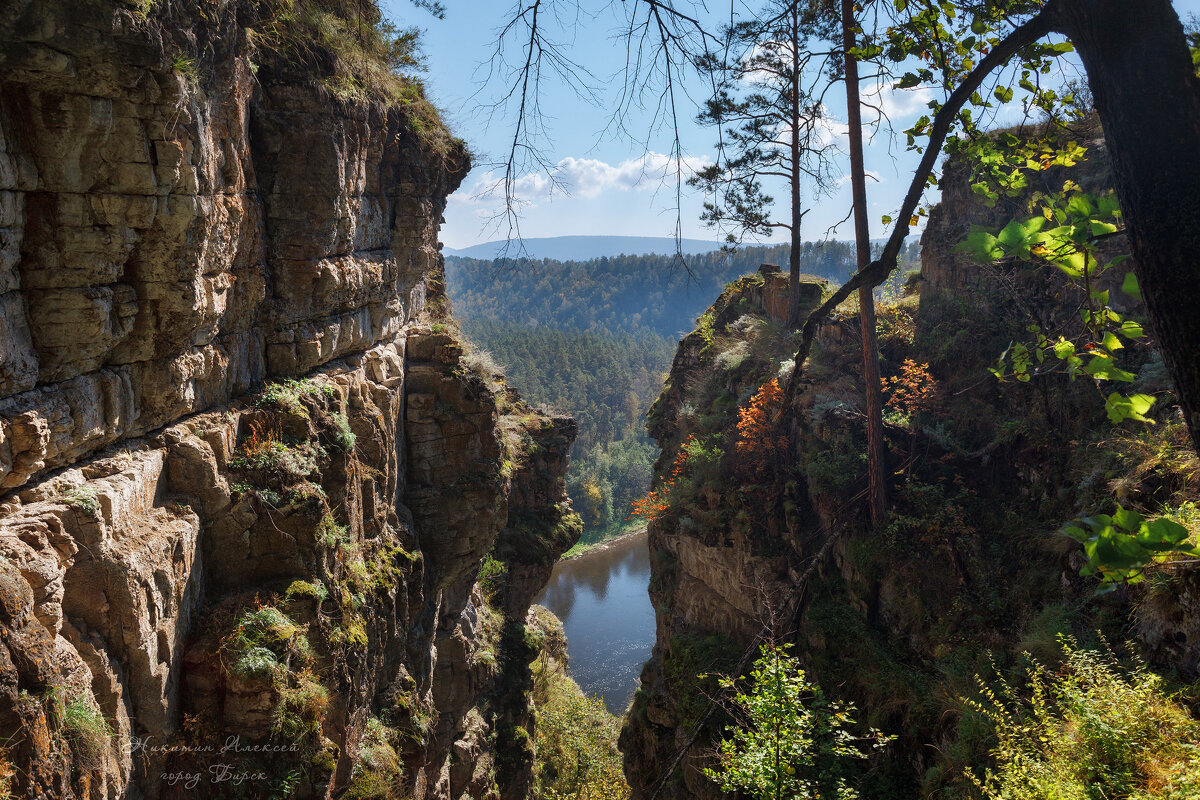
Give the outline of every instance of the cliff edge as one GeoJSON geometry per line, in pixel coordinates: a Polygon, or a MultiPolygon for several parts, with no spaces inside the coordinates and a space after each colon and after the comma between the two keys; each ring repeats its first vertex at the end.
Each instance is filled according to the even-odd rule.
{"type": "Polygon", "coordinates": [[[450,319],[437,234],[446,199],[469,169],[469,154],[436,120],[416,84],[392,83],[390,94],[357,79],[341,63],[380,21],[373,4],[227,1],[205,3],[20,0],[0,20],[0,495],[0,776],[16,797],[521,797],[529,781],[529,653],[521,634],[530,600],[579,531],[562,482],[575,421],[539,414],[463,348],[450,319]],[[489,604],[477,586],[480,563],[489,554],[509,567],[504,590],[489,604]]]}

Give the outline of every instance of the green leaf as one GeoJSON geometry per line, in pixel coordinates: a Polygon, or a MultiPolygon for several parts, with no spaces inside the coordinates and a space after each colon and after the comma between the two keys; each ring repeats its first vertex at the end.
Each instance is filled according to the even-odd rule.
{"type": "Polygon", "coordinates": [[[1121,323],[1119,329],[1120,333],[1127,338],[1133,339],[1142,338],[1145,336],[1142,326],[1138,323],[1131,320],[1126,320],[1121,323]]]}
{"type": "Polygon", "coordinates": [[[1139,282],[1133,270],[1127,272],[1122,283],[1121,290],[1125,294],[1138,300],[1142,299],[1139,282]]]}
{"type": "Polygon", "coordinates": [[[906,73],[897,84],[895,88],[902,89],[913,88],[919,86],[921,82],[919,76],[913,73],[906,73]]]}
{"type": "Polygon", "coordinates": [[[987,31],[987,22],[981,18],[977,17],[972,21],[971,28],[972,32],[978,35],[984,35],[987,31]]]}
{"type": "Polygon", "coordinates": [[[1102,341],[1102,346],[1110,352],[1114,352],[1124,347],[1119,338],[1110,331],[1106,331],[1102,341]]]}
{"type": "Polygon", "coordinates": [[[1003,249],[999,246],[997,238],[989,233],[983,226],[973,226],[962,248],[976,260],[982,262],[991,262],[1003,257],[1004,253],[1003,249]]]}
{"type": "Polygon", "coordinates": [[[1078,193],[1073,195],[1067,204],[1067,209],[1068,213],[1089,220],[1096,211],[1086,194],[1078,193]]]}
{"type": "Polygon", "coordinates": [[[1012,100],[1014,93],[1011,87],[997,87],[992,94],[1002,103],[1006,103],[1012,100]]]}
{"type": "Polygon", "coordinates": [[[1097,201],[1098,210],[1097,213],[1100,218],[1116,218],[1120,216],[1121,211],[1115,194],[1111,193],[1100,197],[1097,201]]]}
{"type": "Polygon", "coordinates": [[[1137,544],[1148,550],[1159,552],[1174,550],[1180,544],[1188,539],[1189,533],[1186,527],[1166,517],[1161,517],[1153,521],[1142,524],[1135,537],[1137,544]]]}
{"type": "Polygon", "coordinates": [[[1150,562],[1151,557],[1133,538],[1117,531],[1110,526],[1098,532],[1096,537],[1084,543],[1084,550],[1090,562],[1100,567],[1103,571],[1116,570],[1129,570],[1143,566],[1150,562]]]}
{"type": "Polygon", "coordinates": [[[1118,504],[1117,510],[1112,516],[1113,523],[1117,526],[1129,532],[1137,531],[1143,520],[1142,515],[1133,509],[1126,509],[1118,504]]]}
{"type": "Polygon", "coordinates": [[[1098,514],[1083,518],[1079,520],[1095,530],[1099,530],[1113,525],[1113,520],[1111,516],[1102,514],[1098,514]]]}
{"type": "Polygon", "coordinates": [[[1082,543],[1090,538],[1090,534],[1082,528],[1075,526],[1065,526],[1062,531],[1067,535],[1079,542],[1082,543]]]}
{"type": "Polygon", "coordinates": [[[1068,255],[1052,258],[1055,265],[1068,276],[1078,278],[1083,276],[1086,265],[1086,255],[1081,252],[1075,252],[1068,255]]]}
{"type": "Polygon", "coordinates": [[[1105,409],[1110,420],[1114,423],[1119,423],[1126,419],[1132,419],[1140,422],[1153,423],[1145,415],[1156,402],[1156,397],[1144,394],[1135,394],[1127,397],[1113,391],[1106,400],[1105,409]]]}
{"type": "Polygon", "coordinates": [[[1084,368],[1084,372],[1099,380],[1109,380],[1121,382],[1133,382],[1136,376],[1132,373],[1119,369],[1112,358],[1103,354],[1095,354],[1092,359],[1084,368]]]}
{"type": "Polygon", "coordinates": [[[882,215],[882,224],[886,226],[891,224],[894,218],[888,215],[882,215]]]}
{"type": "Polygon", "coordinates": [[[1053,345],[1054,354],[1061,360],[1065,360],[1076,353],[1076,349],[1074,343],[1060,337],[1060,340],[1053,345]]]}

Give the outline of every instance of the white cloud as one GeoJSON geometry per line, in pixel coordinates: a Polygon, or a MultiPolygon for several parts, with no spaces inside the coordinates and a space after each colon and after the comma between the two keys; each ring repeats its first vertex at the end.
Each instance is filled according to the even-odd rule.
{"type": "MultiPolygon", "coordinates": [[[[898,81],[878,81],[874,87],[865,88],[862,97],[864,103],[877,107],[895,124],[928,111],[928,104],[934,97],[933,90],[925,85],[906,89],[897,88],[898,81]]],[[[863,116],[871,112],[868,108],[863,116]]]]}
{"type": "MultiPolygon", "coordinates": [[[[651,152],[639,158],[613,165],[599,159],[568,157],[558,162],[549,173],[532,173],[521,176],[513,183],[512,190],[518,205],[531,206],[560,192],[575,197],[594,198],[607,191],[635,191],[657,188],[667,181],[674,182],[677,166],[675,159],[665,154],[651,152]]],[[[488,205],[503,201],[505,194],[502,174],[490,171],[479,176],[469,189],[457,193],[451,197],[451,202],[466,205],[488,205]]],[[[711,162],[703,157],[682,159],[681,167],[685,178],[711,162]]]]}
{"type": "MultiPolygon", "coordinates": [[[[876,119],[875,109],[881,110],[890,120],[896,130],[902,130],[918,115],[928,111],[928,102],[933,99],[933,91],[929,87],[921,86],[910,89],[895,89],[896,81],[880,81],[873,86],[865,87],[861,97],[864,107],[862,113],[864,135],[869,142],[873,141],[876,130],[874,123],[876,119]]],[[[822,118],[818,121],[817,143],[822,146],[832,144],[842,145],[848,137],[849,127],[846,122],[831,116],[828,107],[822,106],[822,118]]]]}
{"type": "Polygon", "coordinates": [[[843,142],[848,138],[849,130],[849,124],[831,115],[827,107],[822,106],[822,114],[817,124],[816,140],[818,145],[823,147],[832,144],[836,144],[840,147],[843,142]]]}

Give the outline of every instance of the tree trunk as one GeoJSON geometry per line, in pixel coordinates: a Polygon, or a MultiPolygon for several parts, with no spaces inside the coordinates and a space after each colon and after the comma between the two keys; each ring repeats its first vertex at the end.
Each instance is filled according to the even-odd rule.
{"type": "MultiPolygon", "coordinates": [[[[868,439],[869,503],[873,528],[881,528],[886,516],[886,451],[883,438],[881,385],[879,371],[873,287],[864,284],[859,290],[865,405],[868,439]]],[[[855,45],[854,0],[842,0],[842,29],[844,56],[854,217],[858,269],[863,270],[870,262],[870,240],[866,192],[857,58],[850,52],[855,45]]]]}
{"type": "Polygon", "coordinates": [[[800,44],[799,23],[796,6],[792,6],[791,42],[793,57],[790,78],[791,88],[791,136],[790,140],[791,176],[790,182],[791,214],[789,269],[789,290],[787,323],[790,329],[800,325],[800,297],[799,284],[801,249],[802,244],[801,227],[803,216],[800,191],[803,174],[801,170],[800,97],[800,75],[798,54],[800,44]]]}
{"type": "Polygon", "coordinates": [[[1059,0],[1053,7],[1055,29],[1069,37],[1082,58],[1113,162],[1118,197],[1125,217],[1134,263],[1156,338],[1177,391],[1195,447],[1200,451],[1200,80],[1196,77],[1179,18],[1168,0],[1059,0]]]}

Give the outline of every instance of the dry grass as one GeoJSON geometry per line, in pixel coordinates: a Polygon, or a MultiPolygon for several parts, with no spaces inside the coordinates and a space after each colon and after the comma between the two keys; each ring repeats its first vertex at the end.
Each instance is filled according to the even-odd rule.
{"type": "Polygon", "coordinates": [[[1123,433],[1104,443],[1107,449],[1116,456],[1122,467],[1120,474],[1108,481],[1108,489],[1120,502],[1132,502],[1140,504],[1177,505],[1195,499],[1200,487],[1200,461],[1193,447],[1186,427],[1181,420],[1174,420],[1151,427],[1145,427],[1135,433],[1123,433]]]}
{"type": "Polygon", "coordinates": [[[437,109],[425,98],[424,87],[415,75],[424,70],[417,28],[401,28],[384,19],[375,0],[258,0],[259,22],[246,32],[255,52],[264,57],[275,57],[316,76],[316,82],[333,95],[348,101],[377,102],[405,109],[410,129],[429,147],[446,158],[462,145],[449,134],[437,109]]]}

